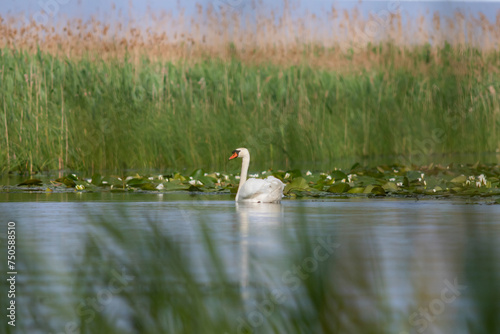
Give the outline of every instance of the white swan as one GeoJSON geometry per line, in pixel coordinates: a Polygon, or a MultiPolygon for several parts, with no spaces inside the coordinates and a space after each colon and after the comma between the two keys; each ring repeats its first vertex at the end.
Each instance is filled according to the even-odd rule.
{"type": "Polygon", "coordinates": [[[251,178],[247,180],[247,176],[250,159],[250,155],[248,149],[244,148],[238,148],[232,152],[232,154],[229,160],[237,158],[242,158],[242,169],[240,177],[240,181],[238,190],[235,201],[267,203],[279,203],[283,196],[283,190],[285,185],[278,179],[272,176],[270,176],[265,179],[259,179],[251,178]]]}

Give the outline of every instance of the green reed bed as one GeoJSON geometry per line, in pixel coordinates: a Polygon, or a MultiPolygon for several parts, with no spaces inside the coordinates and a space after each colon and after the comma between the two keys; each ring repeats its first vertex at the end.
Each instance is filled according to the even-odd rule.
{"type": "Polygon", "coordinates": [[[105,60],[97,58],[58,58],[40,52],[33,54],[6,49],[0,52],[0,144],[0,171],[32,171],[62,169],[95,171],[104,170],[184,168],[203,168],[215,170],[226,168],[227,153],[236,147],[247,146],[253,154],[255,166],[293,169],[295,163],[307,161],[332,162],[342,158],[376,157],[387,154],[400,162],[426,163],[430,154],[477,152],[495,152],[498,148],[500,129],[498,54],[483,55],[473,50],[457,50],[447,47],[437,51],[439,56],[429,57],[429,49],[422,47],[407,51],[404,62],[391,60],[400,50],[389,45],[373,49],[374,57],[382,55],[388,60],[382,65],[347,68],[341,72],[309,65],[309,58],[298,66],[262,64],[254,65],[235,58],[226,62],[215,59],[201,59],[192,63],[151,62],[145,58],[139,65],[125,60],[105,60]]]}

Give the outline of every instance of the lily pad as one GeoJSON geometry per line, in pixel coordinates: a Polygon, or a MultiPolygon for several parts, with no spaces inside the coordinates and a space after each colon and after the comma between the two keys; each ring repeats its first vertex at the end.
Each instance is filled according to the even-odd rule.
{"type": "Polygon", "coordinates": [[[385,191],[392,192],[397,192],[399,189],[397,185],[393,182],[386,182],[382,187],[385,191]]]}
{"type": "Polygon", "coordinates": [[[341,183],[338,183],[334,184],[327,189],[328,192],[333,193],[342,193],[346,192],[351,188],[348,184],[340,182],[341,183]]]}
{"type": "Polygon", "coordinates": [[[377,185],[369,185],[364,189],[363,193],[368,194],[383,195],[385,195],[385,191],[381,186],[377,185]]]}
{"type": "Polygon", "coordinates": [[[18,186],[40,186],[44,183],[40,180],[38,179],[30,179],[23,181],[24,182],[18,184],[18,186]]]}
{"type": "Polygon", "coordinates": [[[332,180],[333,179],[334,179],[338,181],[345,179],[347,179],[347,174],[339,170],[336,170],[331,173],[332,180]]]}
{"type": "Polygon", "coordinates": [[[347,191],[347,193],[354,194],[358,194],[363,193],[365,188],[363,187],[355,187],[347,191]]]}
{"type": "Polygon", "coordinates": [[[467,178],[465,175],[461,175],[459,176],[458,176],[452,179],[450,182],[458,184],[461,184],[466,182],[467,178]]]}
{"type": "Polygon", "coordinates": [[[284,193],[286,194],[290,192],[292,190],[307,190],[309,187],[307,181],[302,177],[297,177],[290,183],[285,186],[284,193]]]}

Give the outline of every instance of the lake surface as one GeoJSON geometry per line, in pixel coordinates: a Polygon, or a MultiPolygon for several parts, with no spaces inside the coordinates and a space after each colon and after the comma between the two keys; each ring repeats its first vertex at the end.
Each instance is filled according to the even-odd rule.
{"type": "MultiPolygon", "coordinates": [[[[65,193],[58,194],[0,193],[0,209],[3,227],[9,221],[16,221],[19,262],[23,262],[23,254],[34,254],[45,264],[37,269],[40,276],[24,275],[22,271],[32,273],[29,263],[19,269],[19,284],[27,290],[20,294],[20,304],[31,293],[46,289],[67,296],[70,305],[73,291],[69,282],[76,267],[71,265],[80,258],[89,232],[101,237],[106,245],[108,236],[100,235],[99,224],[105,218],[125,236],[139,240],[153,238],[151,222],[163,233],[171,237],[190,260],[189,265],[201,283],[210,284],[213,277],[203,232],[208,231],[231,284],[236,286],[246,304],[239,322],[234,323],[234,333],[245,327],[256,331],[265,328],[266,298],[261,291],[274,291],[279,296],[272,306],[273,313],[280,308],[300,308],[297,302],[308,297],[307,288],[320,273],[326,290],[335,293],[324,300],[329,310],[338,310],[338,326],[346,332],[355,331],[354,318],[357,323],[368,323],[381,317],[382,305],[387,329],[394,333],[439,333],[444,332],[467,333],[467,323],[481,321],[482,311],[476,307],[478,286],[491,285],[493,295],[499,291],[499,283],[484,277],[500,277],[500,222],[500,205],[471,205],[464,201],[450,201],[364,198],[315,200],[285,200],[280,204],[236,205],[230,195],[192,195],[185,193],[153,194],[65,193]]],[[[21,309],[19,317],[29,327],[34,325],[33,315],[21,309]]],[[[127,249],[116,249],[117,256],[128,257],[127,249]]],[[[491,305],[500,313],[500,304],[497,300],[491,305]]],[[[111,303],[120,309],[119,300],[111,303]]]]}

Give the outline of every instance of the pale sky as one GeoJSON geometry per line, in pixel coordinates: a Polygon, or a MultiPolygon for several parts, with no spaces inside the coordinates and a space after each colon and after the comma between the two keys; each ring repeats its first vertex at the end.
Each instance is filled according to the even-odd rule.
{"type": "MultiPolygon", "coordinates": [[[[133,15],[139,16],[145,13],[148,7],[155,11],[163,11],[175,13],[182,7],[188,15],[196,10],[196,4],[200,4],[204,7],[212,5],[216,8],[220,7],[231,8],[243,14],[253,14],[252,0],[207,0],[203,1],[185,0],[180,1],[152,0],[143,1],[139,0],[121,1],[97,0],[0,0],[0,15],[25,13],[25,18],[42,20],[44,15],[56,18],[67,16],[85,19],[95,14],[102,21],[109,20],[109,14],[113,5],[122,10],[123,17],[129,17],[129,8],[133,8],[133,15]]],[[[500,1],[409,1],[401,0],[399,5],[403,14],[410,15],[432,13],[437,10],[441,15],[451,14],[456,10],[474,14],[481,12],[487,16],[490,21],[494,21],[497,13],[500,9],[500,1]]],[[[356,6],[365,14],[385,9],[389,6],[390,1],[365,0],[361,1],[307,0],[300,1],[293,0],[289,2],[296,4],[295,14],[307,11],[320,16],[333,5],[338,9],[350,9],[356,6]]],[[[278,10],[284,1],[261,0],[262,6],[278,10]]]]}

